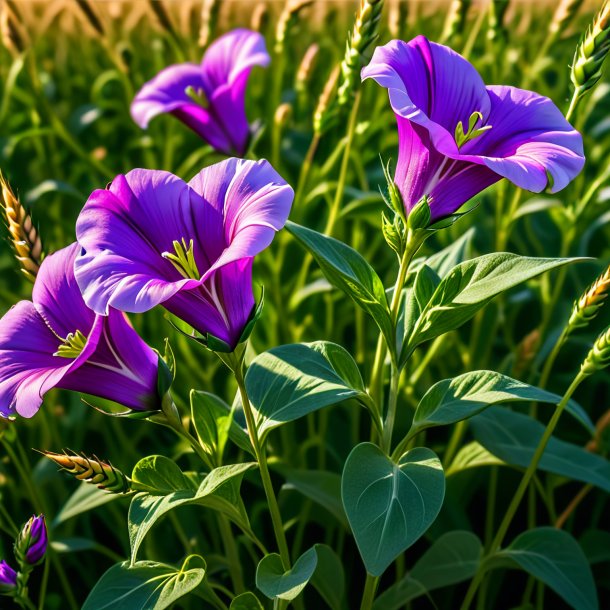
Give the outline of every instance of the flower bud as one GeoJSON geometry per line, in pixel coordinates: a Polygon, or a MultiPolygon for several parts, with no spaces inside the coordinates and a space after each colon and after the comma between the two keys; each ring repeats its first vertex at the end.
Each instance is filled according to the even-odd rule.
{"type": "Polygon", "coordinates": [[[425,229],[429,226],[431,218],[431,213],[428,201],[428,197],[424,196],[409,212],[407,219],[407,225],[409,229],[414,231],[420,229],[425,229]]]}
{"type": "Polygon", "coordinates": [[[32,516],[29,520],[23,527],[15,543],[15,555],[20,564],[26,564],[30,566],[35,566],[42,562],[47,549],[47,532],[44,515],[32,516]]]}
{"type": "Polygon", "coordinates": [[[16,587],[17,581],[17,574],[8,564],[4,559],[0,563],[0,594],[10,595],[14,591],[16,587]]]}

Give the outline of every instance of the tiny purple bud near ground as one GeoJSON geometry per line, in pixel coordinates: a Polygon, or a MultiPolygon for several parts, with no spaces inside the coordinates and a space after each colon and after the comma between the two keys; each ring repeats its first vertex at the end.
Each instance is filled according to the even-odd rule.
{"type": "Polygon", "coordinates": [[[486,86],[474,67],[465,59],[449,48],[419,36],[408,42],[396,40],[376,49],[370,64],[362,70],[362,79],[371,78],[388,90],[390,102],[398,123],[399,145],[398,160],[394,179],[402,194],[407,213],[424,196],[429,196],[432,222],[452,214],[475,195],[504,177],[520,187],[538,193],[548,186],[553,193],[562,190],[580,172],[584,164],[582,137],[569,123],[551,100],[534,92],[507,86],[486,86]]]}
{"type": "Polygon", "coordinates": [[[74,277],[74,262],[80,247],[75,243],[45,258],[41,266],[33,289],[32,301],[20,301],[0,319],[0,415],[4,417],[20,416],[31,417],[37,412],[47,391],[55,387],[86,393],[116,402],[135,410],[159,409],[161,402],[157,389],[158,355],[143,342],[121,312],[111,309],[106,316],[97,315],[86,306],[74,277]]]}
{"type": "Polygon", "coordinates": [[[25,560],[29,565],[36,565],[42,561],[46,552],[48,542],[46,525],[44,515],[32,516],[23,528],[19,538],[16,544],[18,544],[22,541],[25,560]]]}
{"type": "Polygon", "coordinates": [[[266,160],[255,162],[232,158],[201,170],[188,184],[169,172],[139,169],[116,177],[107,190],[94,191],[83,208],[76,225],[77,238],[83,249],[76,261],[76,276],[86,303],[99,314],[107,314],[111,307],[128,312],[144,312],[159,304],[201,333],[213,335],[234,349],[251,316],[255,305],[252,286],[252,265],[254,256],[269,246],[275,234],[286,222],[294,195],[293,190],[266,160]]]}
{"type": "Polygon", "coordinates": [[[5,560],[0,560],[0,594],[4,594],[12,592],[15,588],[17,583],[17,573],[10,566],[5,560]]]}
{"type": "Polygon", "coordinates": [[[146,128],[153,117],[163,113],[171,113],[182,121],[218,151],[228,154],[235,153],[241,156],[245,155],[250,137],[250,130],[245,111],[245,92],[251,68],[255,66],[267,66],[270,61],[263,36],[259,33],[244,29],[236,29],[220,37],[207,49],[200,64],[188,63],[179,64],[166,68],[143,86],[132,102],[131,113],[134,120],[141,128],[146,128]]]}

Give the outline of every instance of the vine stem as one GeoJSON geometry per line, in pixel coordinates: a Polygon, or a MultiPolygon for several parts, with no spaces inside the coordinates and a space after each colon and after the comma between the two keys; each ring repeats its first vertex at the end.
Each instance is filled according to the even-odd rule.
{"type": "Polygon", "coordinates": [[[236,379],[246,420],[249,436],[255,452],[268,505],[277,544],[284,570],[289,570],[291,566],[290,555],[278,503],[273,487],[267,463],[265,448],[261,443],[258,434],[251,404],[246,390],[243,372],[243,355],[237,358],[233,353],[233,357],[228,359],[236,379]]]}
{"type": "Polygon", "coordinates": [[[375,577],[368,573],[367,574],[362,599],[360,607],[360,610],[371,610],[379,580],[379,577],[375,577]]]}
{"type": "Polygon", "coordinates": [[[499,549],[521,502],[536,471],[537,467],[562,413],[573,393],[585,377],[582,373],[579,373],[568,388],[547,425],[530,463],[508,508],[485,557],[483,558],[466,594],[460,610],[468,610],[483,579],[485,572],[482,568],[486,560],[499,549]]]}

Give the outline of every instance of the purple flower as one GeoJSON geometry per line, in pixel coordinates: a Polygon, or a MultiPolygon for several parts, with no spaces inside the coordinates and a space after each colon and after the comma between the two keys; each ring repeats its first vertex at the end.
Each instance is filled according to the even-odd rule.
{"type": "Polygon", "coordinates": [[[42,561],[46,552],[48,542],[46,525],[44,515],[32,516],[24,526],[16,542],[16,552],[20,555],[24,557],[25,562],[31,565],[36,565],[42,561]]]}
{"type": "Polygon", "coordinates": [[[207,49],[200,65],[191,62],[168,67],[144,85],[132,102],[131,113],[134,120],[141,128],[146,128],[151,118],[168,111],[181,120],[217,150],[227,154],[236,153],[241,156],[246,152],[250,133],[245,111],[245,91],[251,68],[256,65],[267,66],[270,61],[264,39],[260,33],[244,29],[236,29],[222,36],[207,49]]]}
{"type": "Polygon", "coordinates": [[[451,215],[464,203],[487,187],[505,177],[518,186],[538,193],[550,185],[551,193],[561,190],[580,172],[584,164],[582,136],[572,127],[551,100],[532,92],[506,86],[486,86],[473,66],[461,56],[445,46],[430,42],[421,35],[407,43],[396,40],[376,49],[370,63],[362,72],[362,79],[372,78],[388,90],[390,102],[398,122],[399,148],[395,181],[400,190],[408,213],[424,195],[428,195],[432,221],[451,215]]]}
{"type": "Polygon", "coordinates": [[[203,334],[208,333],[235,348],[255,306],[252,289],[252,258],[269,245],[275,234],[286,223],[293,197],[293,191],[267,161],[248,161],[232,158],[204,169],[187,184],[169,172],[138,169],[116,177],[107,190],[93,191],[77,221],[76,232],[83,251],[76,261],[76,276],[86,303],[99,314],[106,314],[111,307],[130,312],[144,312],[159,304],[203,334]]]}
{"type": "Polygon", "coordinates": [[[5,560],[0,560],[0,593],[9,593],[16,587],[17,581],[17,574],[15,570],[13,570],[5,560]]]}
{"type": "Polygon", "coordinates": [[[55,387],[82,392],[118,402],[132,409],[141,410],[160,408],[160,399],[157,393],[158,355],[142,341],[121,312],[110,309],[107,317],[96,315],[85,305],[74,276],[74,262],[80,247],[76,243],[45,258],[39,271],[33,290],[32,301],[21,301],[7,312],[0,321],[0,415],[7,418],[16,414],[29,418],[37,412],[47,391],[55,387]]]}

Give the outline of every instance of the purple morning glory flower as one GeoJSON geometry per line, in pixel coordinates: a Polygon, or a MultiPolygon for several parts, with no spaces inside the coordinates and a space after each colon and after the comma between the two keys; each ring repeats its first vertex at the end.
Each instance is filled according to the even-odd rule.
{"type": "Polygon", "coordinates": [[[16,542],[16,553],[24,558],[25,562],[31,565],[38,565],[42,560],[46,552],[48,541],[46,525],[44,515],[32,516],[23,527],[19,536],[16,542]]]}
{"type": "Polygon", "coordinates": [[[8,593],[12,591],[16,586],[17,582],[17,573],[10,566],[5,560],[0,560],[0,593],[8,593]]]}
{"type": "Polygon", "coordinates": [[[504,177],[523,189],[539,192],[549,186],[552,193],[561,190],[580,172],[584,164],[582,137],[568,122],[551,100],[536,93],[508,86],[486,86],[474,67],[465,59],[449,48],[419,36],[407,43],[396,39],[376,49],[370,63],[362,72],[362,79],[371,78],[388,90],[390,102],[398,122],[399,148],[395,181],[400,190],[408,213],[424,195],[428,195],[432,221],[448,216],[476,194],[504,177]]]}
{"type": "Polygon", "coordinates": [[[107,190],[93,191],[77,221],[76,234],[83,251],[76,261],[76,276],[86,303],[99,314],[107,314],[110,307],[129,312],[144,312],[159,304],[203,334],[209,334],[235,347],[252,313],[255,303],[252,288],[252,258],[270,244],[276,232],[285,225],[293,199],[294,192],[265,159],[257,162],[232,158],[201,170],[188,184],[169,172],[137,169],[115,178],[107,190]]]}
{"type": "Polygon", "coordinates": [[[134,120],[141,128],[146,128],[152,118],[162,113],[170,112],[193,130],[218,151],[228,154],[236,153],[241,156],[245,154],[250,136],[250,131],[245,111],[245,91],[251,68],[255,66],[267,66],[270,61],[264,39],[260,33],[244,29],[236,29],[220,37],[205,52],[201,64],[185,63],[168,67],[144,85],[132,102],[131,113],[134,120]]]}
{"type": "Polygon", "coordinates": [[[31,417],[37,412],[47,391],[55,387],[86,393],[117,402],[135,410],[160,409],[160,399],[157,392],[158,355],[142,341],[121,312],[110,309],[107,317],[96,315],[85,305],[74,276],[74,262],[79,250],[79,245],[75,243],[45,258],[40,268],[33,290],[32,301],[21,301],[7,312],[0,320],[0,416],[9,417],[18,414],[24,417],[31,417]]]}

